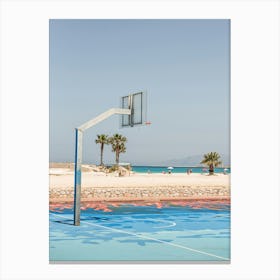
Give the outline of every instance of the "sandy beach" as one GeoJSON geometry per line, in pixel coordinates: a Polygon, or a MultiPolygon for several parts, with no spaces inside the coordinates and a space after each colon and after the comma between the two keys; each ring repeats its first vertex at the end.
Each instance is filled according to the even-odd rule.
{"type": "MultiPolygon", "coordinates": [[[[98,172],[95,167],[88,165],[83,165],[82,180],[82,200],[87,201],[103,201],[144,200],[187,199],[203,198],[207,199],[212,198],[229,199],[230,195],[230,175],[216,174],[212,176],[193,173],[189,175],[186,173],[175,173],[169,174],[153,173],[149,174],[143,173],[131,173],[119,178],[118,173],[111,173],[107,174],[103,172],[98,172]]],[[[66,165],[60,164],[52,164],[49,171],[50,187],[50,202],[65,201],[69,201],[73,199],[74,177],[73,164],[66,165]]]]}

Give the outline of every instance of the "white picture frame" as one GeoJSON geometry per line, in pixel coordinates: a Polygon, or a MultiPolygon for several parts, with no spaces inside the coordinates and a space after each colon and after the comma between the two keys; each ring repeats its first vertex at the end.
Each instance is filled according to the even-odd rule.
{"type": "Polygon", "coordinates": [[[279,1],[211,1],[104,1],[4,1],[0,2],[1,8],[1,247],[0,279],[170,279],[280,279],[279,268],[279,135],[279,1]],[[48,48],[48,21],[52,18],[224,18],[231,19],[231,160],[232,175],[231,179],[232,193],[231,264],[225,265],[106,265],[50,265],[48,261],[48,104],[49,97],[48,48]]]}

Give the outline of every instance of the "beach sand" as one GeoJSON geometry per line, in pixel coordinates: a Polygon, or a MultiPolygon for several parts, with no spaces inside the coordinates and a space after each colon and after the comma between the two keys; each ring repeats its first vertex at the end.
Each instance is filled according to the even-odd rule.
{"type": "MultiPolygon", "coordinates": [[[[106,174],[103,172],[97,172],[95,166],[84,165],[82,175],[82,200],[87,201],[103,201],[144,200],[187,199],[203,198],[208,199],[212,198],[229,199],[230,195],[230,175],[216,174],[212,176],[193,173],[189,175],[185,173],[175,173],[169,174],[153,173],[149,174],[141,173],[132,173],[128,176],[119,177],[117,173],[112,173],[106,174]]],[[[74,177],[73,164],[65,165],[56,165],[52,164],[50,170],[50,201],[69,201],[73,199],[74,177]]]]}

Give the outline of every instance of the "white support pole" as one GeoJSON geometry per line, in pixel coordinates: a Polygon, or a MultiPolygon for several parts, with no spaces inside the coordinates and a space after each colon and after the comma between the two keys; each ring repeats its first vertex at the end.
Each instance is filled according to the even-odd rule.
{"type": "Polygon", "coordinates": [[[115,114],[124,114],[129,115],[131,114],[131,110],[130,109],[112,108],[103,113],[99,115],[93,119],[89,121],[78,127],[79,130],[84,131],[102,121],[115,114]]]}
{"type": "Polygon", "coordinates": [[[80,204],[81,198],[80,200],[81,194],[81,174],[82,154],[82,142],[83,132],[76,128],[75,154],[75,169],[74,198],[74,225],[79,227],[80,223],[80,204]]]}
{"type": "Polygon", "coordinates": [[[81,187],[82,165],[82,144],[83,132],[87,129],[115,114],[124,114],[128,115],[132,114],[130,109],[113,108],[99,115],[95,118],[87,122],[75,129],[76,136],[75,137],[75,168],[74,191],[74,225],[79,227],[80,223],[80,215],[81,193],[81,187]]]}

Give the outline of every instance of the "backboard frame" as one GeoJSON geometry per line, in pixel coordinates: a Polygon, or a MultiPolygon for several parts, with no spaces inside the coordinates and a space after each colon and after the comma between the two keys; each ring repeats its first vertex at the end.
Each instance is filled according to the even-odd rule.
{"type": "Polygon", "coordinates": [[[137,91],[137,92],[121,97],[120,104],[120,108],[125,109],[130,109],[132,114],[128,115],[121,115],[120,118],[120,128],[139,126],[145,125],[147,120],[147,95],[146,91],[137,91]]]}

